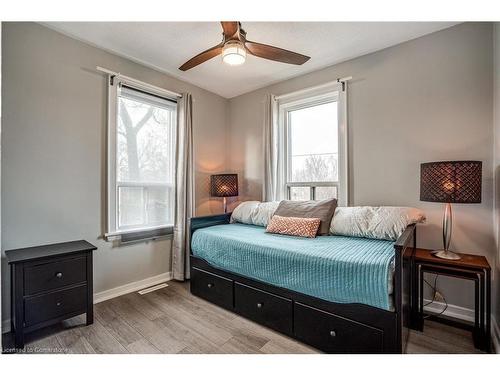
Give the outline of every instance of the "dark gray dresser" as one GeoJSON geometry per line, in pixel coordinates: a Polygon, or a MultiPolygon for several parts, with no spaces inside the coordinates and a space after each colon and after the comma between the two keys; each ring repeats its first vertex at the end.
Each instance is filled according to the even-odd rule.
{"type": "Polygon", "coordinates": [[[5,251],[11,274],[11,329],[14,334],[15,348],[24,348],[24,334],[80,314],[86,313],[86,325],[93,324],[92,252],[97,248],[85,240],[74,241],[33,247],[5,251]]]}

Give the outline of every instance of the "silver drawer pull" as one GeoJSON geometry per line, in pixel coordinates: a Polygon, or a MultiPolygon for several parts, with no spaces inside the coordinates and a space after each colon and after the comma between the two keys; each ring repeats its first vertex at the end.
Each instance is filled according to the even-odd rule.
{"type": "Polygon", "coordinates": [[[335,330],[331,330],[330,332],[330,336],[332,337],[336,337],[336,331],[335,330]]]}
{"type": "Polygon", "coordinates": [[[207,286],[209,288],[211,288],[215,285],[212,283],[208,283],[207,286]]]}
{"type": "Polygon", "coordinates": [[[257,308],[259,308],[259,309],[263,307],[263,304],[261,303],[257,303],[257,308]]]}
{"type": "Polygon", "coordinates": [[[58,272],[54,275],[58,278],[62,278],[63,274],[62,272],[58,272]]]}
{"type": "Polygon", "coordinates": [[[56,305],[57,306],[59,307],[63,304],[61,302],[57,302],[56,305]]]}

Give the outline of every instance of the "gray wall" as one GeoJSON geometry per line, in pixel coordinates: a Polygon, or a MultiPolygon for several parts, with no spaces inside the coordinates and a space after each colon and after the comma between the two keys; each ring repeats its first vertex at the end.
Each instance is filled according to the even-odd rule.
{"type": "MultiPolygon", "coordinates": [[[[113,247],[99,238],[105,230],[105,182],[106,78],[94,69],[97,64],[155,85],[179,92],[190,91],[195,101],[193,110],[196,172],[196,208],[198,215],[221,211],[220,201],[210,201],[208,194],[208,175],[215,171],[223,171],[225,163],[225,137],[227,100],[214,94],[104,51],[67,37],[35,23],[3,23],[3,49],[2,67],[3,71],[2,103],[3,115],[2,154],[2,250],[82,238],[98,246],[94,259],[94,277],[95,293],[170,271],[170,239],[119,247],[113,247]]],[[[8,319],[8,274],[3,261],[3,317],[8,319]]]]}
{"type": "MultiPolygon", "coordinates": [[[[492,265],[495,260],[493,229],[493,168],[492,85],[493,79],[492,24],[473,23],[460,25],[318,71],[292,79],[234,98],[230,100],[230,126],[228,167],[244,176],[242,199],[260,199],[262,175],[262,132],[263,100],[266,93],[282,94],[347,76],[354,76],[349,84],[348,105],[349,127],[350,194],[354,205],[403,205],[419,207],[427,212],[428,222],[418,229],[418,246],[442,247],[441,236],[442,205],[419,201],[419,166],[421,162],[439,160],[474,159],[483,161],[483,197],[481,205],[454,205],[454,228],[452,248],[465,252],[486,255],[492,265]]],[[[473,306],[472,289],[468,282],[449,281],[442,277],[439,285],[450,303],[468,307],[473,306]]]]}

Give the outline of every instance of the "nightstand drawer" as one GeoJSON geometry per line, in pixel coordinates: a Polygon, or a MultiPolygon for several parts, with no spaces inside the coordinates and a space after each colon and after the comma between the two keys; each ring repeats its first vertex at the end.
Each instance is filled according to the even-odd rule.
{"type": "Polygon", "coordinates": [[[24,270],[24,294],[29,295],[71,285],[86,281],[86,257],[78,257],[64,260],[60,260],[31,266],[27,265],[24,270]]]}
{"type": "Polygon", "coordinates": [[[56,292],[52,292],[35,297],[27,298],[25,300],[25,326],[28,327],[44,321],[64,316],[65,315],[80,311],[84,312],[87,300],[87,285],[82,285],[84,286],[75,287],[56,292]]]}

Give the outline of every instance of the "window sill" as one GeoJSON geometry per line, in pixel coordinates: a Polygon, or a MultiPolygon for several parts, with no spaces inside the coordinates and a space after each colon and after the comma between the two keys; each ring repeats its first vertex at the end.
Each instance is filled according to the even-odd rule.
{"type": "Polygon", "coordinates": [[[168,226],[151,228],[141,230],[125,231],[113,233],[107,233],[104,235],[104,239],[109,242],[118,241],[121,243],[127,243],[143,241],[153,240],[170,237],[173,235],[173,225],[168,226]]]}

